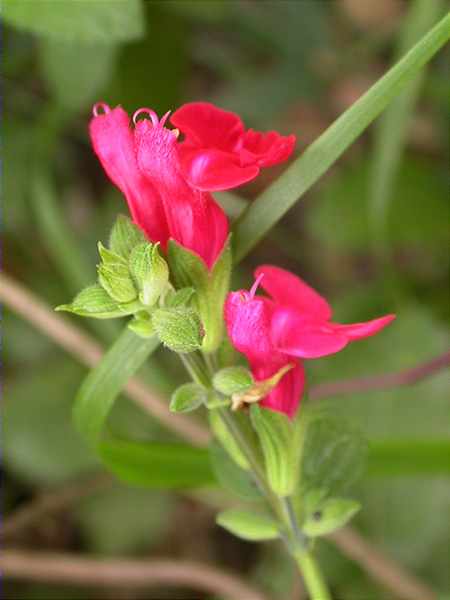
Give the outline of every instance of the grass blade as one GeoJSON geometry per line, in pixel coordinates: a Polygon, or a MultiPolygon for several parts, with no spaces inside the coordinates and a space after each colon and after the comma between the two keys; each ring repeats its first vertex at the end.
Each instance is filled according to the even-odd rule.
{"type": "Polygon", "coordinates": [[[264,191],[249,207],[235,225],[233,238],[234,242],[234,257],[237,262],[244,257],[270,229],[327,170],[384,109],[392,99],[396,97],[405,86],[450,38],[450,14],[448,14],[411,49],[411,50],[320,136],[286,171],[281,177],[264,191]]]}

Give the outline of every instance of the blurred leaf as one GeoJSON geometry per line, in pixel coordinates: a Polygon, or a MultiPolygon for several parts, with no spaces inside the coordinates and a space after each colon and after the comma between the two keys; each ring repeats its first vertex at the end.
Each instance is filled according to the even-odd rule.
{"type": "Polygon", "coordinates": [[[361,508],[360,503],[354,500],[336,497],[325,500],[321,506],[311,514],[307,516],[302,529],[307,536],[313,537],[326,535],[344,526],[361,508]]]}
{"type": "Polygon", "coordinates": [[[291,164],[290,168],[286,171],[250,205],[236,223],[234,229],[234,256],[236,261],[241,260],[253,247],[324,173],[383,110],[389,103],[450,38],[450,15],[447,15],[374,85],[344,113],[298,158],[291,164]]]}
{"type": "Polygon", "coordinates": [[[210,466],[208,453],[206,449],[192,447],[184,444],[172,444],[153,442],[143,443],[109,438],[100,443],[99,450],[101,458],[110,470],[120,479],[128,484],[153,488],[172,488],[195,487],[214,484],[215,479],[210,466]]]}
{"type": "Polygon", "coordinates": [[[450,475],[450,438],[446,440],[403,440],[375,440],[370,443],[368,459],[368,474],[378,476],[400,476],[423,475],[427,476],[450,475]]]}
{"type": "Polygon", "coordinates": [[[280,526],[275,520],[263,514],[241,510],[229,509],[218,514],[216,518],[216,523],[231,533],[243,539],[251,541],[259,541],[275,539],[280,537],[280,526]]]}
{"type": "Polygon", "coordinates": [[[241,498],[248,500],[261,500],[262,497],[258,488],[248,472],[240,468],[229,456],[219,443],[212,442],[209,449],[211,464],[217,480],[225,489],[230,491],[241,498]]]}
{"type": "Polygon", "coordinates": [[[141,553],[159,542],[166,533],[169,526],[173,504],[170,497],[164,494],[152,491],[132,489],[120,486],[115,486],[103,492],[98,493],[82,500],[76,510],[75,517],[90,550],[101,555],[127,555],[141,553]]]}
{"type": "Polygon", "coordinates": [[[36,368],[17,380],[10,379],[3,416],[7,425],[4,429],[3,440],[3,450],[5,463],[7,468],[27,481],[39,484],[56,484],[72,478],[97,466],[97,461],[86,448],[74,429],[70,417],[72,400],[82,373],[81,369],[72,362],[53,358],[44,365],[38,363],[36,368]]]}
{"type": "Polygon", "coordinates": [[[60,104],[69,110],[81,110],[98,100],[98,96],[102,92],[112,76],[116,55],[116,46],[95,43],[85,44],[66,42],[51,38],[41,38],[39,46],[39,54],[43,76],[47,82],[49,90],[56,102],[60,104]]]}
{"type": "Polygon", "coordinates": [[[53,38],[77,41],[112,43],[127,41],[141,37],[144,33],[144,23],[142,11],[142,3],[138,0],[118,0],[112,1],[90,0],[89,4],[77,1],[33,0],[4,0],[2,8],[2,17],[7,23],[35,34],[53,38]]]}
{"type": "Polygon", "coordinates": [[[193,0],[164,0],[161,4],[165,10],[185,17],[195,21],[199,20],[206,23],[211,23],[220,22],[230,11],[230,3],[226,0],[203,1],[193,0]]]}
{"type": "Polygon", "coordinates": [[[92,369],[82,384],[75,399],[73,415],[77,428],[91,445],[96,445],[101,435],[102,428],[116,398],[128,380],[143,364],[159,343],[156,338],[144,339],[137,336],[126,327],[121,334],[103,357],[96,367],[92,369]]]}
{"type": "Polygon", "coordinates": [[[344,420],[332,415],[319,414],[316,416],[312,415],[306,427],[306,434],[302,454],[301,477],[301,489],[305,492],[313,488],[325,488],[329,495],[336,495],[349,488],[363,473],[367,451],[367,444],[360,432],[344,420]]]}

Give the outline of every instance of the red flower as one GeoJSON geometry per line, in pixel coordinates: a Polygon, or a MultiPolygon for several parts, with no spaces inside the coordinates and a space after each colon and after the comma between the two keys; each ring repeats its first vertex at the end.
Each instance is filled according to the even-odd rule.
{"type": "Polygon", "coordinates": [[[334,353],[344,348],[349,342],[373,335],[390,323],[396,315],[388,315],[368,322],[345,325],[330,322],[331,308],[325,299],[299,278],[288,271],[269,265],[264,265],[255,270],[256,282],[250,293],[243,291],[229,293],[225,307],[225,317],[230,338],[236,349],[245,354],[256,380],[262,380],[274,374],[283,366],[290,363],[295,365],[261,403],[265,406],[284,413],[291,417],[296,413],[304,385],[304,374],[302,365],[298,359],[316,358],[334,353]],[[260,284],[271,297],[255,297],[256,286],[260,284]]]}
{"type": "Polygon", "coordinates": [[[250,129],[245,131],[242,121],[236,114],[220,109],[209,103],[203,102],[194,102],[183,105],[172,116],[170,121],[184,133],[185,141],[181,143],[179,148],[182,168],[185,176],[191,184],[199,189],[212,191],[234,188],[253,179],[260,173],[260,168],[275,165],[287,159],[292,152],[295,144],[295,135],[284,137],[274,131],[262,133],[250,129]]]}
{"type": "Polygon", "coordinates": [[[199,255],[210,269],[223,248],[228,235],[228,222],[224,213],[208,191],[232,188],[257,176],[260,167],[277,163],[288,157],[294,144],[294,137],[283,138],[276,133],[260,134],[250,130],[246,132],[238,116],[205,103],[184,104],[173,116],[171,121],[187,135],[184,142],[178,143],[179,131],[164,127],[169,112],[160,120],[151,109],[140,109],[133,115],[134,129],[130,127],[128,114],[120,107],[112,108],[99,102],[94,108],[94,116],[90,124],[90,133],[94,149],[110,179],[125,195],[133,219],[153,242],[159,241],[164,249],[171,238],[199,255]],[[142,114],[150,118],[136,120],[142,114]]]}

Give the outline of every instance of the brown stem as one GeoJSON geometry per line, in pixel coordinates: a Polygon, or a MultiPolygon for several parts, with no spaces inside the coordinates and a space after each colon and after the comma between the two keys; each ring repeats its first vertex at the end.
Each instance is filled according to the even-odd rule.
{"type": "Polygon", "coordinates": [[[310,398],[317,399],[333,396],[350,394],[360,392],[365,392],[391,388],[406,385],[412,385],[450,366],[450,350],[443,354],[409,369],[396,373],[386,374],[375,376],[351,379],[319,384],[312,387],[309,394],[310,398]]]}
{"type": "Polygon", "coordinates": [[[387,589],[391,590],[397,599],[414,600],[436,600],[436,595],[433,590],[399,565],[395,563],[370,544],[357,532],[349,527],[345,527],[328,536],[344,554],[359,564],[376,581],[384,585],[387,589]]]}
{"type": "Polygon", "coordinates": [[[212,566],[191,561],[176,561],[168,559],[135,560],[121,559],[103,559],[83,558],[69,554],[60,554],[24,552],[15,550],[3,550],[0,559],[0,568],[5,578],[86,586],[138,588],[161,585],[173,587],[187,586],[232,599],[265,600],[265,596],[234,575],[227,573],[212,566]]]}

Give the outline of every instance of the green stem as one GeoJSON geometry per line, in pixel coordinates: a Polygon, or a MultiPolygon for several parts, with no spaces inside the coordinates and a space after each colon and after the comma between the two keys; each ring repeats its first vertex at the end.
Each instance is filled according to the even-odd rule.
{"type": "Polygon", "coordinates": [[[310,600],[332,600],[331,596],[318,565],[315,559],[309,551],[304,551],[300,550],[295,552],[294,557],[304,580],[305,585],[310,596],[310,600]]]}

